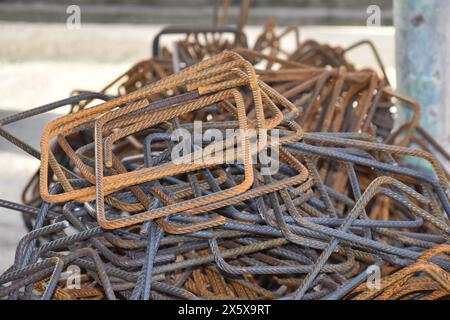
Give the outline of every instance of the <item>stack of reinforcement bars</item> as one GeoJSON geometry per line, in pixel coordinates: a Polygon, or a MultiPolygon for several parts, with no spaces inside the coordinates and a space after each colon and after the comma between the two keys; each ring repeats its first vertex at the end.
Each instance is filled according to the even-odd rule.
{"type": "Polygon", "coordinates": [[[441,299],[450,297],[449,192],[448,174],[433,153],[448,162],[450,157],[419,125],[419,107],[416,102],[392,91],[378,55],[370,42],[361,42],[345,50],[319,44],[314,41],[296,42],[295,50],[287,52],[281,44],[290,35],[298,36],[298,28],[290,28],[278,35],[271,20],[251,49],[242,30],[243,13],[237,28],[224,26],[226,19],[222,17],[213,28],[166,28],[154,39],[153,58],[140,62],[100,92],[78,92],[69,98],[0,119],[2,136],[41,161],[40,168],[23,192],[23,205],[0,200],[0,206],[21,212],[29,231],[18,244],[14,264],[0,276],[0,298],[19,299],[441,299]],[[39,151],[7,132],[5,125],[67,105],[72,105],[70,113],[49,123],[43,132],[39,151]],[[195,133],[196,121],[202,121],[200,135],[214,128],[214,133],[238,132],[236,140],[190,143],[188,153],[175,160],[177,144],[173,139],[175,132],[195,133]],[[345,57],[348,51],[361,44],[370,44],[380,65],[380,73],[370,69],[357,70],[345,57]],[[411,119],[394,130],[392,108],[412,108],[411,119]],[[267,174],[268,164],[257,156],[265,148],[278,155],[277,170],[267,174]],[[215,152],[231,151],[231,162],[219,157],[205,160],[202,151],[213,146],[215,152]],[[159,44],[164,34],[186,34],[168,49],[159,44]],[[254,145],[252,131],[259,137],[266,133],[265,143],[254,145]],[[368,281],[377,271],[381,277],[380,283],[368,281]]]}

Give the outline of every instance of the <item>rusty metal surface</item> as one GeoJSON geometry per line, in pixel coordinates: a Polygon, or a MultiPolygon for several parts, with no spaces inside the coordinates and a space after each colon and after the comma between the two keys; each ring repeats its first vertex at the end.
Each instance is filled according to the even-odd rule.
{"type": "Polygon", "coordinates": [[[443,159],[450,160],[448,153],[419,126],[420,108],[417,102],[392,92],[379,56],[371,42],[364,41],[343,49],[320,44],[312,40],[298,41],[294,52],[283,51],[283,38],[292,35],[299,40],[299,29],[293,26],[278,34],[272,20],[250,48],[243,31],[250,1],[244,1],[242,14],[235,28],[226,29],[228,0],[211,29],[165,28],[153,45],[154,57],[138,63],[99,92],[75,92],[72,97],[1,119],[0,135],[42,162],[41,167],[22,192],[23,204],[0,200],[0,206],[22,213],[29,232],[18,244],[14,263],[0,278],[0,299],[211,299],[410,299],[431,300],[448,298],[450,294],[449,223],[450,206],[448,174],[434,154],[440,153],[443,159]],[[172,138],[177,129],[195,135],[196,121],[202,121],[201,134],[212,128],[223,135],[229,129],[240,130],[237,141],[200,143],[200,147],[214,147],[220,151],[231,151],[232,163],[219,158],[207,161],[192,142],[183,163],[173,158],[176,144],[172,138]],[[40,151],[7,132],[7,125],[67,105],[72,105],[71,112],[49,123],[42,133],[40,151]],[[380,65],[375,69],[357,70],[345,56],[350,49],[368,43],[380,65]],[[399,104],[414,111],[412,119],[394,131],[391,109],[399,104]],[[265,175],[268,164],[258,156],[265,148],[279,153],[278,170],[265,175]],[[186,35],[169,47],[161,47],[158,38],[168,32],[186,35]],[[379,268],[381,283],[375,289],[367,285],[369,268],[379,268]],[[253,145],[251,131],[269,134],[262,145],[253,145]],[[428,163],[429,170],[425,171],[411,166],[410,157],[428,163]]]}

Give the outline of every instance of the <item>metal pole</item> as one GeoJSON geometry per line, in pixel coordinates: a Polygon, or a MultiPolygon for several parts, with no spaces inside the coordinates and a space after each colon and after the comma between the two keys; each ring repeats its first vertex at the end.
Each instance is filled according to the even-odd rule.
{"type": "MultiPolygon", "coordinates": [[[[450,0],[394,0],[394,22],[396,30],[396,54],[397,76],[397,90],[417,100],[421,106],[421,116],[420,125],[425,129],[444,146],[446,150],[450,150],[450,0]]],[[[411,116],[404,108],[400,108],[398,116],[399,122],[411,116]]]]}

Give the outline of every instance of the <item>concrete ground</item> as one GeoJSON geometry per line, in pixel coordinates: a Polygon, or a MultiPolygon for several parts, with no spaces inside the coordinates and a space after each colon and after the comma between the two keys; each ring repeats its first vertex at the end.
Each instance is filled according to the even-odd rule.
{"type": "MultiPolygon", "coordinates": [[[[36,24],[0,22],[0,117],[67,97],[73,89],[99,90],[105,85],[128,69],[135,62],[149,57],[151,40],[160,29],[162,25],[125,25],[115,24],[105,25],[85,24],[78,30],[68,30],[64,24],[36,24]]],[[[301,39],[313,38],[320,42],[324,42],[345,47],[362,39],[370,39],[375,43],[387,68],[391,83],[395,83],[394,58],[394,29],[389,27],[301,27],[301,39]]],[[[39,165],[38,161],[0,138],[0,198],[20,202],[21,190],[39,165]]],[[[0,209],[0,273],[13,263],[15,249],[19,240],[26,232],[19,213],[10,210],[0,209]]],[[[12,133],[38,147],[40,135],[46,123],[67,110],[58,111],[10,125],[5,127],[12,133]]],[[[368,48],[360,48],[348,56],[358,66],[375,67],[375,61],[368,48]]],[[[247,27],[247,31],[251,42],[262,29],[258,27],[247,27]]]]}

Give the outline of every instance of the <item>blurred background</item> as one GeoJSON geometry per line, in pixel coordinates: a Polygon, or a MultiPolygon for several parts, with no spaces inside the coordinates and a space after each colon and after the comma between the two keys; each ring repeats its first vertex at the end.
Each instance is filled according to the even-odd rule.
{"type": "MultiPolygon", "coordinates": [[[[63,0],[40,0],[36,1],[24,0],[0,0],[0,20],[11,21],[46,22],[65,22],[65,16],[60,14],[70,5],[76,4],[83,7],[83,21],[89,23],[173,24],[209,23],[215,0],[132,0],[128,1],[112,0],[83,0],[79,1],[63,0]]],[[[252,11],[249,20],[249,24],[264,24],[268,17],[275,17],[278,23],[282,25],[365,25],[367,18],[365,14],[368,7],[375,4],[379,6],[383,12],[382,17],[382,25],[392,25],[392,0],[253,0],[252,5],[252,11]]],[[[233,0],[230,12],[231,17],[238,14],[239,0],[233,0]]]]}
{"type": "MultiPolygon", "coordinates": [[[[0,117],[68,97],[73,89],[99,90],[138,61],[150,57],[150,48],[152,39],[164,25],[179,24],[212,25],[215,1],[199,0],[140,0],[122,1],[114,0],[74,1],[58,0],[22,1],[0,0],[0,117]],[[69,28],[68,21],[73,13],[67,8],[76,4],[80,10],[79,28],[69,28]]],[[[386,66],[391,83],[395,84],[395,41],[393,23],[393,2],[388,0],[253,0],[245,30],[251,43],[261,31],[270,16],[274,18],[278,26],[299,25],[301,40],[312,38],[319,42],[346,47],[362,39],[370,39],[375,43],[386,66]],[[374,3],[380,8],[379,25],[367,24],[371,13],[367,10],[374,3]]],[[[21,191],[38,167],[39,161],[0,138],[0,198],[20,202],[21,191]]],[[[13,262],[16,245],[25,232],[20,213],[0,208],[0,274],[13,262]]],[[[46,123],[68,110],[59,110],[10,125],[8,130],[38,148],[40,135],[46,123]]],[[[351,52],[351,60],[358,66],[375,66],[375,60],[367,47],[351,52]]],[[[240,1],[232,1],[228,21],[236,22],[240,1]]]]}

